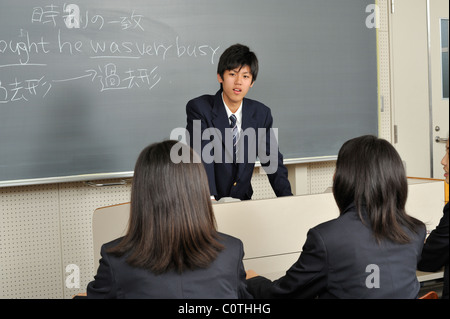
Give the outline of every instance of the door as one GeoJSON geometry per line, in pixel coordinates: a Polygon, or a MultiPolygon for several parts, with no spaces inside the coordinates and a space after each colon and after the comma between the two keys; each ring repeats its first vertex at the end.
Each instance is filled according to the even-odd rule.
{"type": "Polygon", "coordinates": [[[390,17],[391,47],[392,90],[391,94],[393,108],[392,123],[394,124],[393,143],[405,163],[407,175],[413,177],[430,177],[430,139],[429,134],[430,124],[428,85],[427,15],[427,0],[391,0],[392,6],[390,17]]]}
{"type": "Polygon", "coordinates": [[[393,143],[405,163],[407,175],[413,177],[428,177],[442,178],[442,169],[440,162],[444,152],[445,144],[436,142],[436,137],[447,138],[449,130],[449,106],[448,98],[443,97],[442,62],[446,60],[441,45],[441,19],[448,19],[449,0],[391,0],[390,29],[391,42],[392,98],[393,111],[392,115],[393,131],[393,143]]]}
{"type": "Polygon", "coordinates": [[[449,0],[429,0],[429,20],[430,40],[429,44],[430,58],[430,101],[432,113],[431,128],[432,162],[433,178],[443,178],[443,169],[440,163],[442,158],[445,153],[446,140],[449,133],[449,63],[449,55],[448,51],[449,41],[449,0]]]}

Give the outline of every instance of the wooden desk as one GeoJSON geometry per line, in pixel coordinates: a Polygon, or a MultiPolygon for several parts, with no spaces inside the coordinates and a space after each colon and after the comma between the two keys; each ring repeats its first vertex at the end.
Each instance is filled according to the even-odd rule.
{"type": "MultiPolygon", "coordinates": [[[[218,203],[213,205],[219,231],[235,236],[243,241],[245,253],[244,262],[246,269],[254,269],[257,273],[272,279],[278,279],[297,260],[306,239],[306,235],[309,229],[323,222],[338,217],[339,211],[331,192],[314,195],[295,196],[271,199],[224,203],[218,203]]],[[[409,214],[423,221],[427,226],[427,230],[432,231],[439,223],[444,205],[444,182],[432,180],[410,180],[407,208],[409,214]]],[[[127,227],[129,211],[129,203],[96,209],[93,215],[94,261],[94,275],[98,266],[101,245],[124,234],[127,227]]],[[[419,273],[418,278],[422,281],[441,276],[442,273],[431,274],[419,273]]]]}
{"type": "Polygon", "coordinates": [[[419,282],[422,282],[434,280],[438,279],[443,278],[444,272],[444,270],[439,270],[441,271],[433,272],[428,272],[416,271],[416,274],[418,278],[419,282]]]}

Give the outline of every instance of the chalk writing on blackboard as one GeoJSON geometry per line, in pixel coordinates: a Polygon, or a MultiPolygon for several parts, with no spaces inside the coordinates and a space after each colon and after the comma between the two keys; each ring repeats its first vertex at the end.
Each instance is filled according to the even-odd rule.
{"type": "Polygon", "coordinates": [[[160,82],[162,78],[157,72],[158,66],[155,67],[151,70],[145,68],[135,69],[129,69],[120,73],[118,72],[117,67],[114,63],[109,63],[103,66],[99,65],[97,69],[91,69],[84,71],[88,73],[91,78],[91,81],[99,81],[101,85],[100,91],[102,92],[106,90],[128,89],[145,87],[151,90],[160,82]]]}
{"type": "Polygon", "coordinates": [[[33,7],[30,14],[32,25],[40,24],[43,28],[28,30],[24,25],[4,39],[0,33],[0,95],[0,103],[27,102],[34,98],[45,98],[67,82],[88,81],[95,84],[90,86],[100,92],[137,89],[154,90],[165,78],[165,67],[177,60],[184,59],[201,59],[208,64],[215,64],[220,46],[204,43],[197,39],[195,43],[185,42],[180,35],[174,34],[154,40],[148,39],[144,22],[145,17],[136,10],[132,9],[127,13],[108,12],[104,13],[85,10],[74,4],[55,5],[51,4],[45,6],[33,7]],[[71,59],[77,59],[77,64],[83,64],[75,71],[66,71],[59,65],[75,63],[71,59]],[[56,67],[61,70],[56,77],[51,70],[56,67]],[[116,39],[111,39],[111,30],[114,34],[123,33],[116,39]],[[26,74],[17,71],[25,67],[29,70],[26,74]],[[44,58],[50,54],[59,56],[53,59],[44,58]],[[115,63],[121,59],[122,63],[115,63]],[[59,62],[58,66],[52,65],[59,62]]]}
{"type": "Polygon", "coordinates": [[[80,28],[85,29],[91,26],[93,26],[99,30],[103,28],[105,24],[114,24],[119,25],[122,30],[137,29],[144,31],[144,28],[141,22],[143,15],[137,14],[134,9],[129,15],[123,15],[110,19],[106,18],[100,14],[93,14],[86,10],[83,14],[77,4],[65,4],[62,6],[52,4],[41,7],[34,7],[31,17],[31,22],[34,23],[49,25],[55,27],[64,25],[68,28],[80,28]]]}
{"type": "Polygon", "coordinates": [[[40,95],[41,97],[45,97],[48,93],[52,86],[51,82],[45,79],[45,76],[38,78],[32,78],[24,80],[19,80],[16,78],[12,81],[7,83],[3,83],[0,80],[0,103],[14,102],[19,101],[29,101],[30,98],[40,95]]]}

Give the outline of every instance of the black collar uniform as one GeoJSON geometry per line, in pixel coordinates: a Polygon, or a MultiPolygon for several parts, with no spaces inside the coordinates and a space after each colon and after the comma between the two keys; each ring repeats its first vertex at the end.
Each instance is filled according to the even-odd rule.
{"type": "MultiPolygon", "coordinates": [[[[233,147],[230,123],[222,98],[222,90],[213,95],[204,95],[189,101],[186,107],[187,119],[187,129],[190,146],[196,151],[203,154],[202,158],[208,177],[211,194],[218,200],[223,197],[231,197],[243,200],[251,199],[253,192],[251,180],[255,164],[255,158],[265,151],[268,156],[270,152],[270,142],[275,140],[272,130],[273,120],[270,109],[262,103],[250,99],[244,98],[242,106],[242,116],[241,135],[239,140],[237,160],[233,162],[233,147]],[[201,125],[201,134],[195,134],[194,121],[199,121],[201,125]],[[205,161],[204,153],[215,159],[212,161],[205,161]],[[201,136],[201,142],[193,141],[201,136]],[[201,149],[196,149],[196,145],[201,145],[201,149]]],[[[267,159],[278,162],[275,172],[270,172],[267,176],[276,196],[292,196],[287,170],[283,163],[283,157],[277,146],[275,154],[270,154],[267,159]]],[[[259,158],[263,167],[267,170],[270,163],[266,158],[259,158]]]]}

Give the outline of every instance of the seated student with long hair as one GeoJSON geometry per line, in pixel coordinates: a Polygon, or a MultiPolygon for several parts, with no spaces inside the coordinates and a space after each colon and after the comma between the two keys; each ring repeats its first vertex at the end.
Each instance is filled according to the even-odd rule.
{"type": "Polygon", "coordinates": [[[426,232],[425,225],[418,220],[407,215],[405,208],[408,190],[407,180],[401,158],[392,145],[386,141],[373,136],[362,136],[346,142],[339,151],[333,185],[333,193],[341,214],[338,218],[321,224],[309,230],[307,238],[298,261],[288,270],[285,276],[273,282],[263,277],[255,276],[254,271],[249,271],[247,280],[249,292],[258,298],[417,298],[420,286],[416,276],[416,266],[421,254],[426,232]]]}
{"type": "MultiPolygon", "coordinates": [[[[428,237],[422,251],[422,258],[418,265],[418,269],[424,271],[430,271],[432,272],[437,271],[444,267],[444,281],[441,299],[449,299],[449,203],[447,202],[443,210],[443,215],[438,225],[431,233],[428,237]]],[[[440,163],[443,165],[445,181],[449,185],[449,142],[447,138],[446,152],[440,163]]]]}
{"type": "Polygon", "coordinates": [[[206,174],[203,165],[200,161],[193,162],[194,152],[186,145],[178,144],[177,149],[181,148],[182,154],[190,154],[189,162],[174,163],[171,159],[171,148],[178,143],[172,140],[151,145],[142,151],[135,165],[131,196],[131,207],[129,225],[126,235],[102,246],[100,264],[94,280],[87,285],[87,298],[225,298],[229,299],[251,297],[246,291],[245,274],[243,263],[243,244],[239,239],[217,232],[206,174]]]}

